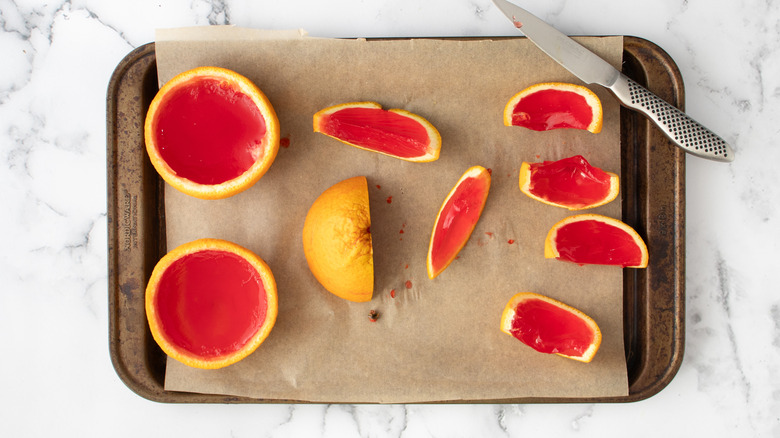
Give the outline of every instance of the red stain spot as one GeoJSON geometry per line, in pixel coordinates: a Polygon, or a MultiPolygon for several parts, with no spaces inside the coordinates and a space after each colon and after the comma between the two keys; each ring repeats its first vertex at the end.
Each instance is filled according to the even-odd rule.
{"type": "Polygon", "coordinates": [[[412,282],[409,280],[408,279],[405,283],[405,287],[408,289],[411,289],[412,287],[412,282]]]}
{"type": "Polygon", "coordinates": [[[377,184],[376,187],[377,189],[381,189],[381,185],[377,184]]]}
{"type": "Polygon", "coordinates": [[[516,240],[510,239],[508,240],[508,244],[513,244],[515,241],[516,240]]]}
{"type": "Polygon", "coordinates": [[[288,148],[290,145],[290,139],[286,137],[280,139],[280,146],[284,148],[288,148]]]}
{"type": "Polygon", "coordinates": [[[540,154],[536,154],[536,158],[538,159],[542,156],[540,154]]]}
{"type": "Polygon", "coordinates": [[[405,233],[404,232],[404,230],[402,229],[398,232],[401,234],[405,233]]]}
{"type": "Polygon", "coordinates": [[[409,267],[409,266],[407,263],[405,266],[405,269],[408,269],[409,267]]]}
{"type": "Polygon", "coordinates": [[[456,260],[460,258],[462,256],[458,255],[455,257],[456,260]]]}
{"type": "Polygon", "coordinates": [[[390,292],[390,294],[391,298],[395,298],[396,297],[396,293],[395,289],[392,289],[390,292]]]}
{"type": "Polygon", "coordinates": [[[492,168],[487,168],[487,171],[491,176],[493,172],[492,169],[492,168]]]}
{"type": "Polygon", "coordinates": [[[494,233],[492,232],[485,232],[485,234],[492,238],[494,235],[494,233]]]}
{"type": "Polygon", "coordinates": [[[392,201],[392,196],[389,196],[386,201],[389,205],[392,201]]]}

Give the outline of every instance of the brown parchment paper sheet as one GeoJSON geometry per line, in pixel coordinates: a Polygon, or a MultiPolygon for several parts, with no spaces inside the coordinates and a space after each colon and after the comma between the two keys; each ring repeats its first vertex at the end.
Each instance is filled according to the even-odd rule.
{"type": "MultiPolygon", "coordinates": [[[[221,370],[197,370],[168,359],[165,390],[237,395],[274,400],[387,403],[541,397],[581,397],[622,396],[628,393],[623,341],[621,268],[569,264],[543,258],[543,243],[548,229],[571,212],[532,201],[518,190],[518,175],[521,161],[555,160],[580,153],[594,165],[620,173],[619,106],[603,89],[593,87],[604,105],[604,128],[598,135],[576,130],[537,132],[502,125],[502,111],[510,96],[536,82],[578,80],[524,39],[448,39],[348,40],[307,38],[302,32],[273,33],[229,27],[166,30],[158,34],[156,52],[160,83],[185,70],[206,64],[230,68],[250,78],[266,93],[279,115],[282,137],[289,140],[266,175],[252,188],[232,198],[215,201],[197,200],[166,186],[165,201],[168,249],[201,237],[225,238],[251,249],[269,264],[279,285],[279,316],[272,333],[257,351],[244,360],[221,370]],[[309,271],[302,251],[301,232],[308,206],[329,186],[357,174],[368,177],[375,267],[375,296],[369,303],[350,303],[324,291],[309,271]],[[441,133],[443,144],[439,160],[431,163],[411,163],[348,146],[312,130],[312,114],[338,102],[377,101],[386,108],[403,108],[427,118],[441,133]],[[577,307],[594,318],[603,332],[602,346],[592,363],[585,364],[553,355],[540,354],[499,330],[500,315],[510,297],[521,290],[542,293],[577,307]],[[433,222],[444,197],[467,168],[478,164],[492,169],[492,183],[485,211],[458,259],[433,281],[426,276],[426,254],[433,222]],[[379,321],[369,322],[369,310],[378,311],[379,321]]],[[[619,69],[622,55],[622,37],[582,38],[582,42],[619,69]]],[[[621,199],[591,211],[620,218],[621,199]]]]}

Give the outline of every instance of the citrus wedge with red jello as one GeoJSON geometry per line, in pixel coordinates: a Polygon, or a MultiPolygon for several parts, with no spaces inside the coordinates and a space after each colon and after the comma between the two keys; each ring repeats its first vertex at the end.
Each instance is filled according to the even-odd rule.
{"type": "Polygon", "coordinates": [[[216,239],[199,239],[179,246],[164,256],[155,266],[146,289],[145,307],[151,332],[156,342],[167,355],[191,367],[206,369],[222,368],[241,360],[256,350],[269,334],[275,323],[278,310],[276,282],[268,265],[254,253],[232,242],[216,239]]]}
{"type": "Polygon", "coordinates": [[[181,73],[163,85],[151,103],[146,118],[144,131],[147,152],[154,167],[164,180],[178,190],[201,199],[218,199],[231,196],[249,188],[266,173],[277,155],[280,139],[278,118],[271,103],[262,91],[247,78],[233,71],[217,67],[200,67],[181,73]]]}
{"type": "Polygon", "coordinates": [[[603,124],[603,112],[600,100],[595,93],[581,85],[557,82],[549,82],[532,85],[514,95],[505,106],[503,119],[506,126],[519,126],[536,131],[545,131],[557,129],[580,129],[595,133],[600,132],[603,124]]]}
{"type": "Polygon", "coordinates": [[[558,355],[583,362],[590,362],[600,347],[602,337],[600,329],[594,320],[579,310],[552,298],[532,292],[522,292],[513,296],[506,305],[502,314],[500,326],[501,331],[514,337],[539,352],[558,355]]]}
{"type": "Polygon", "coordinates": [[[546,161],[538,163],[523,162],[520,170],[519,183],[521,191],[533,199],[551,205],[566,208],[570,210],[580,210],[600,206],[608,203],[615,199],[619,192],[619,179],[617,175],[592,166],[581,154],[555,161],[546,161]]]}
{"type": "Polygon", "coordinates": [[[430,162],[438,159],[441,147],[441,138],[439,132],[431,123],[421,116],[402,109],[384,109],[377,102],[351,102],[331,106],[318,111],[313,118],[314,131],[327,135],[351,146],[412,162],[430,162]]]}

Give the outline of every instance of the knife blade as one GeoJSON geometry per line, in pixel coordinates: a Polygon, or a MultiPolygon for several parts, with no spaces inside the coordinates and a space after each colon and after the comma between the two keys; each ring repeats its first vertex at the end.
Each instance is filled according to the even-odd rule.
{"type": "Polygon", "coordinates": [[[526,10],[506,0],[492,0],[501,12],[531,41],[544,52],[585,83],[605,86],[624,106],[638,111],[655,123],[672,142],[686,152],[695,156],[722,162],[730,162],[734,160],[734,153],[730,145],[717,135],[672,105],[665,101],[623,74],[597,55],[526,10]]]}

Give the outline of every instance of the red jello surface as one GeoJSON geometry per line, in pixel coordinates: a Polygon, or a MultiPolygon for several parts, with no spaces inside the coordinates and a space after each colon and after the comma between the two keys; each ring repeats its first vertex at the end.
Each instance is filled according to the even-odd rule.
{"type": "Polygon", "coordinates": [[[434,233],[435,237],[432,245],[431,264],[434,271],[439,271],[460,249],[479,219],[488,188],[488,184],[485,178],[477,178],[471,177],[463,181],[455,192],[448,200],[443,208],[434,233]]]}
{"type": "Polygon", "coordinates": [[[166,270],[161,279],[156,297],[156,305],[162,331],[174,345],[198,356],[209,358],[232,353],[242,348],[257,331],[265,319],[267,308],[266,293],[261,279],[255,268],[244,259],[230,252],[215,250],[205,250],[179,258],[166,270]]]}
{"type": "Polygon", "coordinates": [[[425,154],[430,143],[430,139],[426,130],[420,123],[408,117],[378,108],[345,108],[328,115],[320,126],[321,132],[358,146],[404,158],[418,157],[425,154]]]}
{"type": "Polygon", "coordinates": [[[512,116],[512,124],[538,131],[543,131],[561,128],[571,128],[584,129],[588,127],[593,117],[592,111],[585,98],[577,93],[561,90],[550,89],[538,91],[521,99],[515,107],[512,116]]]}
{"type": "Polygon", "coordinates": [[[529,191],[535,195],[552,202],[559,204],[575,207],[591,205],[606,198],[610,189],[610,176],[607,172],[591,166],[582,156],[578,155],[553,162],[530,163],[530,182],[529,191]]]}
{"type": "Polygon", "coordinates": [[[515,310],[516,314],[512,322],[511,332],[513,336],[538,351],[545,353],[558,353],[570,356],[581,356],[594,341],[593,330],[581,318],[566,310],[544,301],[536,299],[529,299],[521,302],[515,310]]]}
{"type": "Polygon", "coordinates": [[[557,231],[556,241],[560,259],[582,264],[616,265],[625,267],[639,265],[642,258],[642,252],[632,237],[623,230],[596,220],[584,220],[565,225],[557,231]]]}
{"type": "Polygon", "coordinates": [[[168,96],[161,102],[153,135],[159,152],[163,159],[179,176],[201,184],[219,184],[238,177],[251,167],[262,154],[262,141],[266,132],[265,122],[259,110],[250,97],[242,93],[226,82],[212,78],[196,78],[170,91],[168,96]]]}

